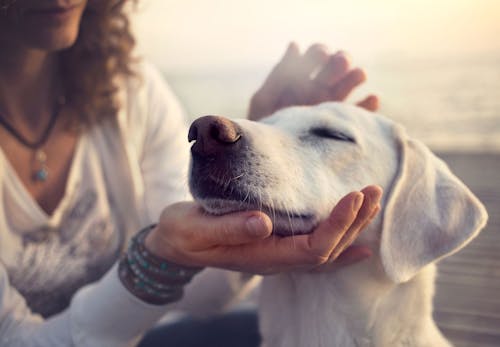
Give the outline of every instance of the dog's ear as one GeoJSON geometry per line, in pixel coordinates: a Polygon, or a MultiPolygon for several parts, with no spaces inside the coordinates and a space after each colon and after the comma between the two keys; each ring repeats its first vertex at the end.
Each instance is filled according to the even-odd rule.
{"type": "Polygon", "coordinates": [[[383,222],[380,253],[383,266],[389,278],[397,283],[409,280],[424,266],[458,250],[474,237],[486,223],[487,214],[483,205],[457,177],[453,175],[445,163],[436,157],[428,148],[418,141],[410,139],[402,128],[396,127],[395,132],[396,141],[399,146],[399,169],[390,191],[383,216],[383,222]]]}

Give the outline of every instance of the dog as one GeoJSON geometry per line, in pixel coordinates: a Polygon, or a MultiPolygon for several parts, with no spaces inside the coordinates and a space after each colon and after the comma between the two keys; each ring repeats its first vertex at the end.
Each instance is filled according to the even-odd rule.
{"type": "Polygon", "coordinates": [[[463,183],[423,143],[409,137],[404,128],[384,116],[342,103],[326,103],[315,106],[297,106],[281,110],[259,122],[205,116],[192,122],[188,139],[193,142],[189,184],[193,196],[207,212],[218,215],[235,211],[259,209],[267,213],[273,221],[273,233],[278,237],[310,233],[329,213],[342,196],[368,185],[377,184],[384,189],[380,213],[354,243],[369,246],[374,254],[371,258],[329,273],[284,273],[264,277],[260,292],[259,323],[264,347],[358,347],[362,346],[381,347],[403,346],[408,347],[451,346],[438,329],[432,317],[432,302],[434,291],[435,263],[466,245],[486,225],[487,215],[485,208],[463,183]]]}

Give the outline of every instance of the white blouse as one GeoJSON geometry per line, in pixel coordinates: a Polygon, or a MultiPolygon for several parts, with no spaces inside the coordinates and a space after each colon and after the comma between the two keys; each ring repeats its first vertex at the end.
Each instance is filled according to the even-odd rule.
{"type": "MultiPolygon", "coordinates": [[[[121,91],[122,108],[116,122],[108,122],[93,128],[79,139],[71,166],[64,197],[52,215],[47,215],[29,194],[0,149],[0,345],[4,347],[61,346],[117,347],[134,345],[143,333],[168,311],[169,306],[155,306],[142,302],[127,291],[119,281],[115,264],[131,235],[144,226],[156,222],[163,207],[176,201],[190,199],[187,184],[187,173],[189,154],[186,125],[183,113],[177,101],[156,70],[144,63],[141,67],[141,78],[127,81],[121,91]]],[[[221,303],[231,290],[221,280],[224,274],[202,274],[190,287],[202,286],[203,278],[208,279],[207,289],[189,289],[185,301],[200,312],[208,310],[202,305],[211,299],[221,303]]]]}

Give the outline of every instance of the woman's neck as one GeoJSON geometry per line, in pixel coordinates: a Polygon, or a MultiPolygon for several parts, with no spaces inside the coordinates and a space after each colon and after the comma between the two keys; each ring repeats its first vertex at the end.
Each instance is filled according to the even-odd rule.
{"type": "Polygon", "coordinates": [[[0,41],[0,114],[14,125],[21,124],[36,130],[37,127],[46,123],[45,118],[49,116],[54,105],[54,99],[58,93],[55,89],[58,79],[57,54],[35,49],[31,49],[0,41]]]}

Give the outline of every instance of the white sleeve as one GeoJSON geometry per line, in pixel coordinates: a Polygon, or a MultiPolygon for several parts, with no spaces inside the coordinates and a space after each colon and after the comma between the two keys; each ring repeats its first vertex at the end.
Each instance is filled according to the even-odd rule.
{"type": "MultiPolygon", "coordinates": [[[[30,345],[22,342],[23,339],[28,336],[41,325],[43,324],[43,319],[38,315],[31,313],[23,297],[10,285],[7,273],[3,265],[0,262],[0,345],[5,347],[30,345]]],[[[61,326],[61,332],[65,333],[69,331],[69,326],[67,323],[66,326],[61,326]]],[[[69,336],[60,338],[70,342],[69,336]]],[[[49,344],[44,345],[49,347],[49,344]]]]}
{"type": "Polygon", "coordinates": [[[61,313],[44,321],[39,315],[34,314],[30,311],[21,295],[9,284],[8,277],[4,267],[0,265],[0,346],[5,347],[123,347],[134,346],[138,341],[144,332],[151,328],[167,311],[169,305],[161,306],[150,305],[141,301],[131,294],[121,283],[118,277],[116,265],[99,281],[94,284],[86,286],[77,292],[72,301],[70,307],[61,313]]]}
{"type": "Polygon", "coordinates": [[[149,65],[144,65],[144,72],[147,95],[147,104],[148,108],[146,118],[147,122],[141,151],[139,155],[140,169],[144,184],[144,205],[146,209],[146,218],[153,222],[157,221],[162,210],[168,205],[179,201],[192,199],[189,192],[187,179],[190,153],[190,147],[187,137],[188,132],[187,123],[184,113],[177,99],[163,79],[159,72],[149,65]]]}

